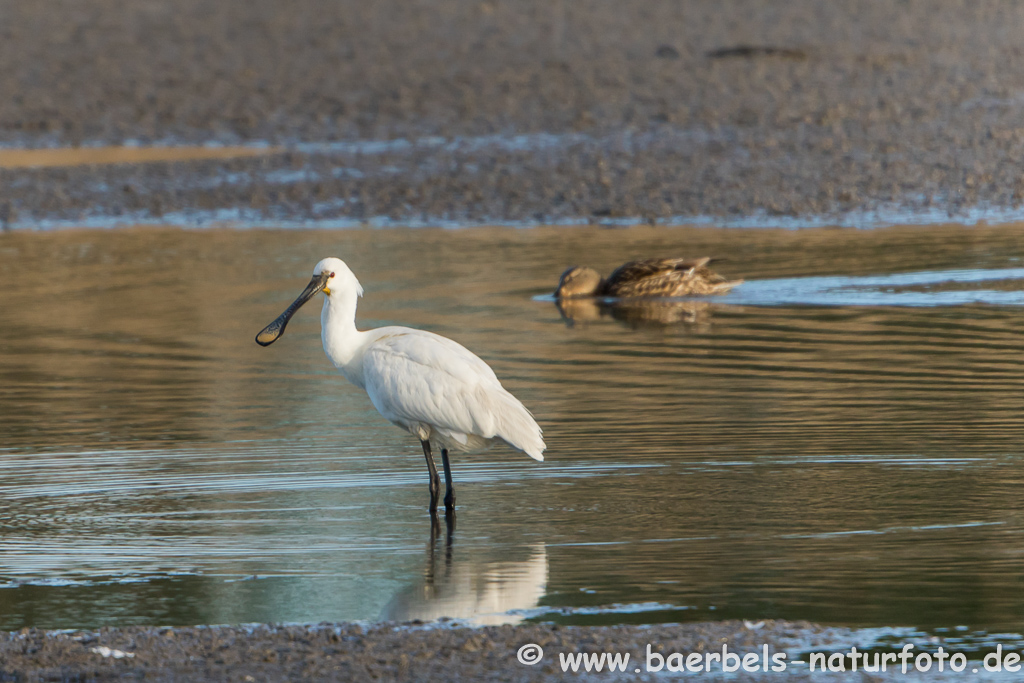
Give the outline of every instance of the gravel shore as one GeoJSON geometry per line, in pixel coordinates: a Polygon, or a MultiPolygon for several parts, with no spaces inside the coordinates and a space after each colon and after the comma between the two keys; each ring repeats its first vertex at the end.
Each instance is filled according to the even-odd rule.
{"type": "MultiPolygon", "coordinates": [[[[801,622],[765,621],[754,623],[730,621],[724,622],[650,626],[581,627],[535,624],[474,629],[455,626],[324,624],[313,626],[256,625],[247,627],[153,628],[132,627],[91,632],[58,632],[24,629],[20,632],[0,635],[0,680],[31,680],[264,681],[359,681],[382,680],[423,681],[456,680],[497,681],[661,679],[678,660],[647,659],[647,646],[661,657],[725,651],[745,655],[758,654],[757,666],[748,658],[748,669],[723,675],[720,663],[712,660],[713,674],[700,673],[701,680],[760,681],[802,681],[814,678],[805,665],[793,662],[807,652],[849,651],[855,633],[844,629],[828,629],[801,622]],[[604,653],[630,654],[626,671],[563,672],[559,654],[604,653]],[[516,659],[521,647],[533,644],[542,648],[541,660],[527,666],[516,659]],[[785,672],[762,672],[764,652],[770,653],[769,668],[787,664],[785,672]],[[776,653],[785,653],[787,658],[775,660],[776,653]]],[[[698,675],[691,671],[677,676],[698,675]]]]}

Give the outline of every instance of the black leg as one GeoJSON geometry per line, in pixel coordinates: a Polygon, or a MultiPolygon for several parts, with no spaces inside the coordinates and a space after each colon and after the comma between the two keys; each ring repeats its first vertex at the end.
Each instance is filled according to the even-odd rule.
{"type": "Polygon", "coordinates": [[[447,449],[442,448],[442,462],[445,476],[446,490],[446,494],[444,501],[446,510],[454,510],[455,506],[455,496],[453,486],[453,482],[447,449]]]}
{"type": "Polygon", "coordinates": [[[440,486],[439,477],[431,453],[429,441],[421,441],[421,443],[427,464],[429,473],[430,504],[429,509],[432,514],[436,514],[440,486]]]}

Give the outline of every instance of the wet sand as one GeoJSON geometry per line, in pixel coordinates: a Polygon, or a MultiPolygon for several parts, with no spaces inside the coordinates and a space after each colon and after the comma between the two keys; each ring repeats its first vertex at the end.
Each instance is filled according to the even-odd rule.
{"type": "Polygon", "coordinates": [[[973,207],[1015,208],[1024,194],[1024,134],[1018,110],[1024,99],[1024,10],[1012,3],[945,0],[892,3],[767,2],[752,0],[719,3],[656,1],[633,6],[595,1],[500,3],[454,0],[422,5],[299,0],[295,3],[101,0],[58,0],[48,4],[6,3],[0,12],[0,145],[19,147],[134,144],[263,143],[288,147],[289,153],[250,159],[0,171],[0,218],[9,227],[38,227],[40,221],[113,218],[198,223],[227,215],[239,220],[446,222],[668,221],[707,217],[841,216],[850,211],[938,210],[957,217],[973,207]]]}

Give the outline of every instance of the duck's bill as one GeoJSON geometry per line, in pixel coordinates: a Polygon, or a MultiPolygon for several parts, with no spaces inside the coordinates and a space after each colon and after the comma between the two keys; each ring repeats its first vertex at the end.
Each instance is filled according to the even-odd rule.
{"type": "Polygon", "coordinates": [[[294,302],[279,316],[262,330],[255,339],[260,346],[268,346],[277,340],[284,332],[286,326],[296,311],[314,296],[325,288],[330,276],[328,272],[313,277],[307,286],[294,302]]]}

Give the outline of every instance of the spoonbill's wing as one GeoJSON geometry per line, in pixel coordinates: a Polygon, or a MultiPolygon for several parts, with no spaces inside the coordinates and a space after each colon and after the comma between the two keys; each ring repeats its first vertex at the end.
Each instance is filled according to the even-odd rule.
{"type": "Polygon", "coordinates": [[[465,445],[470,434],[487,439],[498,437],[540,461],[544,445],[539,427],[523,404],[503,388],[490,367],[471,352],[452,340],[424,331],[399,329],[393,332],[387,332],[368,346],[363,359],[363,376],[367,392],[374,405],[383,416],[415,433],[417,424],[426,425],[465,445]]]}

